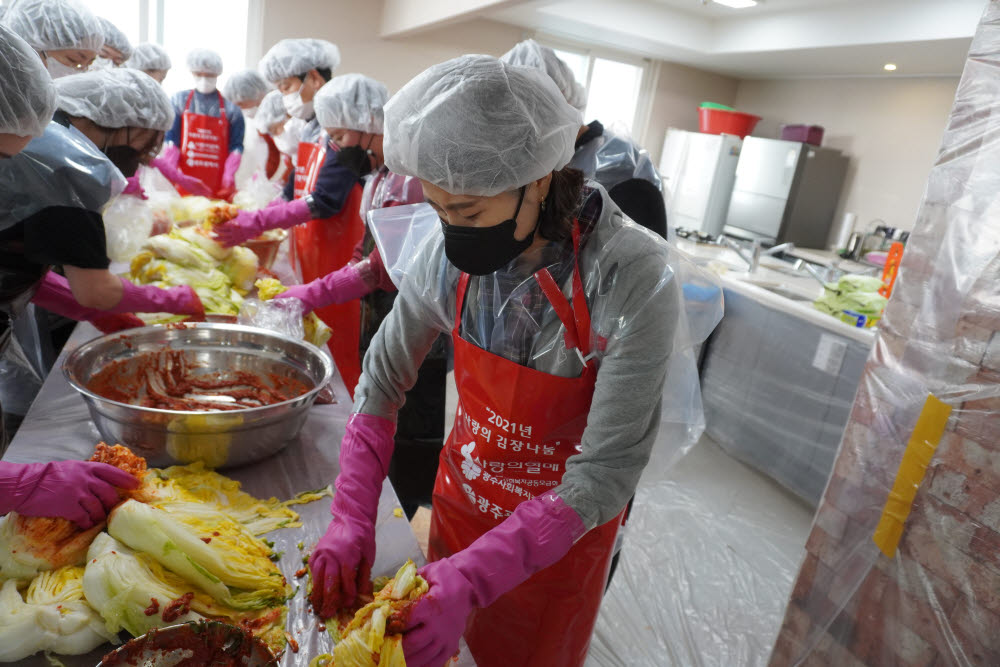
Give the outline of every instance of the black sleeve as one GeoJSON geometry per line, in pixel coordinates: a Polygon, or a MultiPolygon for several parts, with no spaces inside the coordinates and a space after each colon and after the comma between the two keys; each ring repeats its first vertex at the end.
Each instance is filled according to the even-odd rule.
{"type": "Polygon", "coordinates": [[[333,216],[340,212],[354,185],[359,182],[359,178],[354,170],[344,166],[338,162],[338,151],[328,150],[316,181],[312,194],[318,218],[325,218],[333,216]]]}
{"type": "Polygon", "coordinates": [[[283,196],[286,201],[291,201],[295,198],[294,193],[294,188],[296,169],[294,158],[292,162],[292,167],[285,185],[283,189],[283,196]]]}
{"type": "Polygon", "coordinates": [[[24,220],[25,256],[32,261],[45,265],[68,265],[86,269],[107,269],[111,263],[107,255],[105,231],[101,214],[80,208],[59,206],[46,208],[24,220]]]}

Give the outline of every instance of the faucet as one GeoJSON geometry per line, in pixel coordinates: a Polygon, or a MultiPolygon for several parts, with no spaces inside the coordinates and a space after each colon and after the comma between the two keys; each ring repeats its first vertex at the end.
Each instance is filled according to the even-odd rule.
{"type": "Polygon", "coordinates": [[[787,242],[774,246],[760,253],[763,255],[773,256],[783,252],[788,253],[794,251],[796,247],[794,242],[787,242]]]}
{"type": "Polygon", "coordinates": [[[747,256],[747,248],[728,237],[723,235],[720,238],[721,243],[736,252],[740,258],[748,264],[748,273],[755,273],[759,265],[761,250],[759,241],[753,241],[752,245],[749,249],[751,256],[747,256]]]}

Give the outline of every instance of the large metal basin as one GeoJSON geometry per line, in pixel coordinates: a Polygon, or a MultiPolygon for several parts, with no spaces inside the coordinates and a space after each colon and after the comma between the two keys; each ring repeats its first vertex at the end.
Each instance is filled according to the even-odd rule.
{"type": "Polygon", "coordinates": [[[308,343],[261,329],[233,324],[197,323],[192,324],[143,327],[94,339],[76,349],[66,360],[63,371],[70,385],[80,392],[102,437],[110,444],[121,443],[146,458],[150,466],[160,466],[201,461],[214,468],[237,466],[263,459],[282,449],[297,436],[318,393],[332,377],[332,364],[320,350],[308,343]],[[264,376],[270,374],[297,379],[311,389],[304,395],[267,406],[218,412],[191,412],[142,407],[114,401],[91,392],[87,387],[94,375],[108,363],[132,359],[167,348],[182,351],[190,361],[203,365],[208,371],[228,369],[247,371],[264,376]]]}

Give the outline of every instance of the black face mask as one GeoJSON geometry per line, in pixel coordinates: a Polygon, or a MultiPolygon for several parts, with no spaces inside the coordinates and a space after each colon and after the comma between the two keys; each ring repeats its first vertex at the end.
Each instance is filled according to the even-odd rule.
{"type": "Polygon", "coordinates": [[[372,153],[369,149],[374,138],[374,134],[369,140],[368,147],[363,148],[359,145],[338,148],[337,160],[338,164],[347,167],[359,177],[369,174],[372,170],[372,164],[369,157],[372,153]]]}
{"type": "Polygon", "coordinates": [[[137,150],[130,146],[112,146],[103,151],[108,158],[122,173],[126,178],[134,176],[141,162],[142,154],[137,150]]]}
{"type": "Polygon", "coordinates": [[[441,220],[445,241],[445,250],[448,260],[457,268],[465,273],[478,276],[490,274],[505,266],[531,245],[534,239],[535,229],[531,231],[525,239],[519,241],[514,238],[516,227],[516,220],[522,204],[526,187],[521,188],[519,200],[513,217],[498,224],[488,227],[473,227],[450,225],[441,220]]]}

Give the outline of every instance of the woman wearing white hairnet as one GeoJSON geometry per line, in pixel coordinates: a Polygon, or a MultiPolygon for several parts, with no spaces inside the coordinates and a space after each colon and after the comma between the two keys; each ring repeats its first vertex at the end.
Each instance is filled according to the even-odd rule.
{"type": "Polygon", "coordinates": [[[125,66],[145,73],[161,84],[171,68],[172,64],[168,54],[161,46],[153,43],[146,42],[136,45],[130,58],[126,61],[125,66]]]}
{"type": "Polygon", "coordinates": [[[174,93],[172,101],[176,116],[172,127],[167,133],[163,155],[153,164],[183,193],[230,200],[235,191],[235,175],[241,161],[245,129],[243,114],[235,103],[225,98],[217,88],[217,80],[223,69],[222,56],[208,49],[194,49],[187,55],[187,66],[195,80],[195,88],[174,93]]]}
{"type": "Polygon", "coordinates": [[[253,121],[264,98],[272,88],[257,71],[248,69],[232,74],[223,87],[222,92],[225,99],[234,103],[241,109],[245,121],[244,143],[241,162],[235,176],[236,190],[244,190],[258,173],[267,178],[265,173],[269,156],[269,146],[260,133],[256,131],[253,121]]]}
{"type": "MultiPolygon", "coordinates": [[[[242,212],[234,219],[215,228],[218,239],[226,246],[236,245],[274,228],[292,229],[292,261],[302,283],[310,282],[344,266],[353,256],[354,248],[363,235],[364,227],[359,215],[363,178],[373,169],[370,160],[360,160],[354,152],[331,148],[316,118],[314,107],[316,94],[331,77],[340,60],[338,48],[333,44],[319,39],[287,39],[276,43],[260,61],[260,71],[282,94],[286,110],[294,119],[307,121],[299,140],[294,173],[287,182],[282,197],[263,210],[242,212]]],[[[352,395],[360,374],[359,347],[359,303],[353,300],[321,309],[316,314],[339,334],[328,343],[336,366],[348,390],[352,395]]]]}
{"type": "Polygon", "coordinates": [[[265,166],[265,176],[274,182],[284,185],[293,174],[294,162],[298,148],[300,128],[292,127],[291,120],[285,109],[280,91],[273,90],[265,95],[251,124],[267,147],[267,158],[265,166]]]}
{"type": "MultiPolygon", "coordinates": [[[[33,264],[30,254],[36,250],[23,229],[15,230],[6,207],[19,202],[4,189],[9,183],[10,174],[18,170],[17,158],[32,141],[43,137],[55,106],[55,91],[51,80],[32,48],[6,28],[0,25],[0,212],[0,353],[6,346],[11,333],[11,323],[32,293],[46,267],[33,264]]],[[[14,511],[26,516],[63,517],[85,529],[104,519],[119,497],[116,488],[134,488],[138,482],[131,476],[107,464],[78,461],[60,461],[47,463],[23,464],[0,462],[0,515],[14,511]]],[[[0,411],[0,453],[4,442],[2,411],[0,411]]]]}
{"type": "MultiPolygon", "coordinates": [[[[570,166],[582,171],[586,177],[595,180],[607,189],[612,198],[630,218],[665,238],[667,229],[666,212],[661,180],[646,151],[625,137],[609,133],[599,121],[595,120],[579,129],[570,166]]],[[[551,49],[529,39],[521,42],[500,58],[512,64],[536,68],[547,73],[557,85],[569,104],[583,112],[587,102],[584,90],[575,79],[571,70],[551,49]]]]}
{"type": "Polygon", "coordinates": [[[106,18],[98,17],[100,23],[104,32],[104,42],[95,65],[106,67],[121,67],[133,55],[133,48],[127,37],[119,28],[106,18]]]}
{"type": "MultiPolygon", "coordinates": [[[[92,71],[59,80],[56,120],[43,126],[45,131],[0,166],[0,242],[7,243],[3,266],[15,268],[16,282],[24,300],[32,299],[36,304],[76,320],[90,320],[105,332],[142,324],[134,317],[111,317],[116,314],[140,312],[170,312],[202,316],[204,310],[195,292],[189,287],[165,289],[136,285],[110,273],[101,209],[126,185],[122,173],[132,175],[139,163],[151,160],[173,118],[166,96],[156,83],[140,72],[123,69],[92,71]],[[62,266],[65,278],[47,269],[52,266],[62,266]]],[[[20,72],[3,79],[4,99],[17,100],[20,72]]]]}
{"type": "Polygon", "coordinates": [[[104,29],[96,16],[74,0],[21,0],[4,14],[3,23],[38,52],[53,79],[86,71],[97,57],[104,43],[104,29]]]}
{"type": "Polygon", "coordinates": [[[374,527],[378,498],[392,450],[395,417],[423,359],[441,332],[452,332],[458,403],[456,422],[442,453],[434,495],[429,564],[420,570],[431,586],[409,615],[403,642],[408,667],[441,667],[456,650],[463,633],[478,665],[582,665],[607,579],[612,550],[625,507],[648,460],[658,427],[665,373],[682,307],[680,290],[667,263],[668,245],[626,219],[604,190],[584,181],[579,171],[567,168],[581,119],[545,73],[483,56],[465,56],[427,69],[401,89],[385,106],[385,160],[391,171],[420,178],[427,201],[440,216],[442,233],[427,237],[403,282],[395,305],[370,345],[342,447],[330,527],[311,555],[315,608],[325,614],[352,603],[367,581],[375,550],[374,527]]]}
{"type": "MultiPolygon", "coordinates": [[[[317,119],[340,152],[340,163],[357,165],[358,172],[374,170],[365,183],[360,212],[363,222],[372,210],[424,202],[423,193],[418,179],[392,173],[384,164],[383,141],[384,124],[383,108],[389,97],[385,85],[360,73],[336,76],[319,90],[314,99],[317,119]]],[[[393,457],[389,469],[389,477],[407,515],[412,516],[420,505],[430,502],[443,437],[447,346],[442,336],[421,367],[416,386],[407,393],[405,405],[399,413],[393,457]]],[[[365,354],[372,338],[392,307],[397,291],[385,268],[371,232],[366,226],[364,238],[355,248],[353,257],[342,267],[306,284],[291,287],[277,298],[297,298],[310,311],[359,299],[361,306],[359,361],[365,354]]]]}

